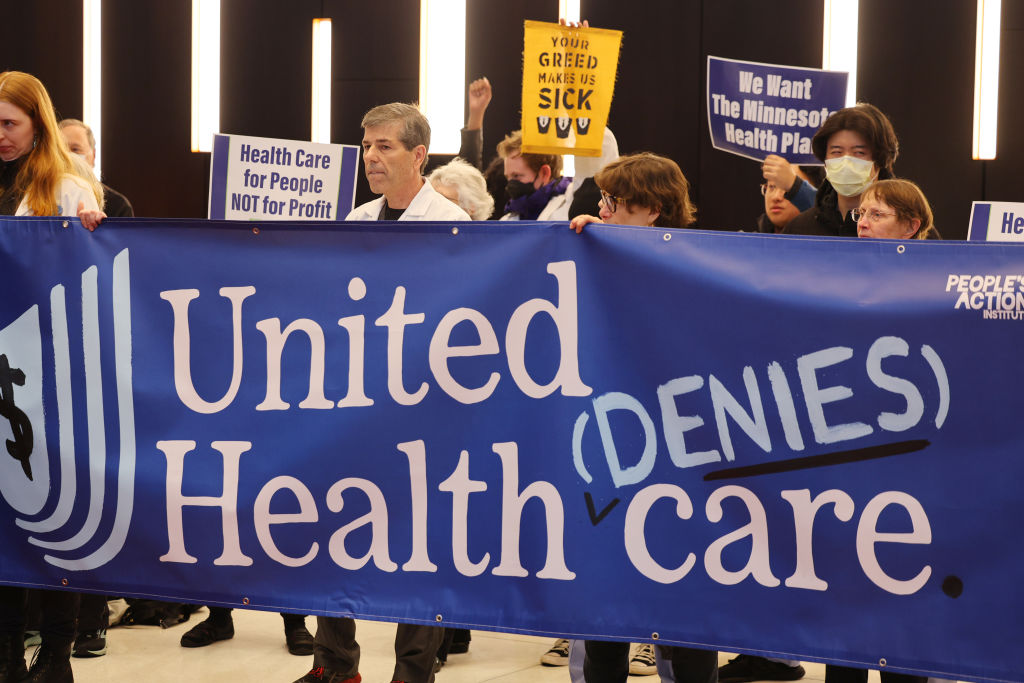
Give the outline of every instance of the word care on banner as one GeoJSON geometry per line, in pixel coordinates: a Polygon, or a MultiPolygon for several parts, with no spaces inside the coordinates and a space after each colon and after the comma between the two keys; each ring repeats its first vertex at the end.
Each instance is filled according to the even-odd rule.
{"type": "Polygon", "coordinates": [[[524,31],[522,110],[523,153],[572,154],[580,156],[600,156],[606,126],[614,89],[622,31],[593,28],[575,28],[535,21],[526,21],[524,31]]]}
{"type": "Polygon", "coordinates": [[[760,161],[770,154],[776,154],[797,165],[822,165],[810,148],[812,137],[830,114],[845,106],[848,74],[817,69],[747,62],[709,56],[707,64],[707,111],[712,144],[717,149],[760,161]]]}
{"type": "Polygon", "coordinates": [[[214,138],[210,178],[208,217],[212,219],[245,220],[342,220],[353,208],[360,150],[358,146],[217,134],[214,138]]]}
{"type": "Polygon", "coordinates": [[[969,241],[985,241],[1024,242],[1024,203],[996,202],[973,202],[968,237],[969,241]]]}
{"type": "MultiPolygon", "coordinates": [[[[1024,443],[1018,399],[1024,380],[1024,324],[958,303],[984,283],[1022,282],[1024,247],[1011,244],[825,239],[594,225],[578,236],[564,224],[418,223],[245,223],[110,219],[93,234],[68,219],[3,218],[0,222],[0,456],[0,582],[188,602],[560,636],[651,642],[823,661],[964,680],[1019,681],[1024,670],[1024,544],[1018,542],[1024,511],[1024,443]]],[[[997,303],[1024,306],[1020,293],[997,303]]]]}

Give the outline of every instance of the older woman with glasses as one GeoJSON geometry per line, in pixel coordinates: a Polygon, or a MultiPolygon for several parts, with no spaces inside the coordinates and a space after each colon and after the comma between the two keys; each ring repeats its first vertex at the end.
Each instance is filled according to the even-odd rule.
{"type": "Polygon", "coordinates": [[[695,221],[696,209],[689,197],[689,184],[678,165],[668,158],[646,152],[621,157],[605,166],[594,177],[602,197],[599,203],[599,217],[588,215],[576,216],[569,226],[579,234],[588,223],[610,223],[626,225],[684,228],[692,226],[695,221]]]}
{"type": "Polygon", "coordinates": [[[859,207],[851,211],[851,216],[857,223],[858,237],[867,238],[924,239],[939,237],[933,222],[932,211],[926,198],[920,188],[912,182],[904,179],[889,179],[874,183],[862,194],[859,207]]]}

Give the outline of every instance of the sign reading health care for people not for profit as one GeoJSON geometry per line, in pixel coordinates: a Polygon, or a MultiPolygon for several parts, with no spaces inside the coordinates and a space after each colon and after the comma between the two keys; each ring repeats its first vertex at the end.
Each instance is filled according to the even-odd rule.
{"type": "Polygon", "coordinates": [[[359,146],[319,143],[233,135],[215,135],[211,166],[208,218],[212,219],[251,220],[342,220],[353,208],[359,153],[359,146]]]}
{"type": "Polygon", "coordinates": [[[614,30],[590,28],[576,28],[535,21],[526,21],[524,31],[524,59],[522,105],[523,152],[545,154],[572,154],[582,156],[600,156],[605,128],[612,99],[622,32],[614,30]]]}
{"type": "Polygon", "coordinates": [[[811,150],[811,139],[830,114],[845,106],[848,74],[817,69],[738,61],[709,56],[707,68],[707,104],[709,127],[712,143],[715,148],[760,161],[770,154],[780,155],[792,163],[804,165],[821,165],[811,150]]]}

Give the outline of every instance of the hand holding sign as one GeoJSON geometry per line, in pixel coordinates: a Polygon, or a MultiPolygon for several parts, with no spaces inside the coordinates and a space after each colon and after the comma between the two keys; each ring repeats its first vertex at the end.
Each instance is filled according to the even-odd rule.
{"type": "Polygon", "coordinates": [[[792,187],[796,177],[793,167],[790,163],[780,156],[772,154],[767,156],[762,164],[763,176],[767,182],[772,184],[786,192],[788,192],[792,187]]]}

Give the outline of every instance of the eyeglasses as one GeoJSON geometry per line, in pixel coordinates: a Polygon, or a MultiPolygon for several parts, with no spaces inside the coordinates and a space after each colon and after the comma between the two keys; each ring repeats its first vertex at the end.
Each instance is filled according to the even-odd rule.
{"type": "Polygon", "coordinates": [[[610,213],[614,213],[617,209],[618,205],[626,203],[624,199],[612,195],[602,190],[601,191],[601,200],[610,213]]]}
{"type": "Polygon", "coordinates": [[[771,183],[762,183],[760,186],[760,190],[762,195],[767,196],[773,194],[777,192],[780,194],[785,195],[785,191],[781,188],[771,183]]]}
{"type": "Polygon", "coordinates": [[[876,209],[865,210],[857,208],[859,209],[852,209],[850,213],[855,222],[859,222],[865,218],[872,223],[876,223],[885,217],[894,217],[898,215],[894,212],[883,212],[876,209]]]}

